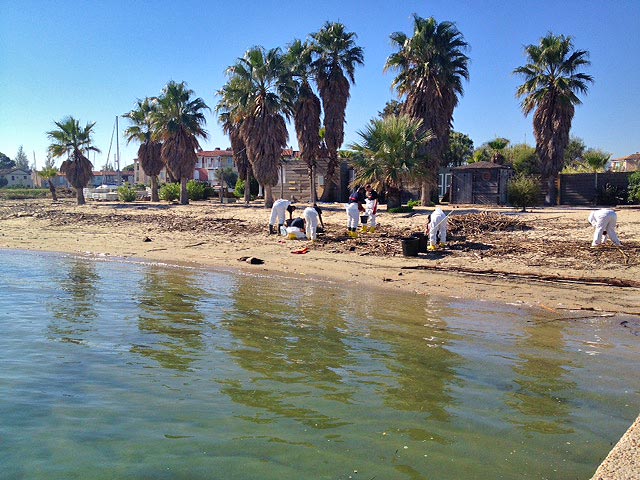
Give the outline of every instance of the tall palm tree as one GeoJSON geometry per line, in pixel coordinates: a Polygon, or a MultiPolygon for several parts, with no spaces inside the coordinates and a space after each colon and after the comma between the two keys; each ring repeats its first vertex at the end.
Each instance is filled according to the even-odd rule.
{"type": "Polygon", "coordinates": [[[389,56],[385,65],[385,70],[397,70],[398,74],[392,83],[401,97],[406,97],[402,106],[402,113],[423,120],[422,128],[433,132],[436,138],[425,146],[424,179],[422,183],[422,204],[427,205],[430,200],[432,190],[437,187],[438,169],[447,148],[454,110],[458,103],[458,97],[463,94],[462,79],[469,79],[468,66],[469,58],[463,53],[469,46],[453,22],[444,21],[439,23],[432,17],[425,19],[414,14],[414,30],[412,38],[401,32],[393,33],[390,38],[397,51],[389,56]]]}
{"type": "Polygon", "coordinates": [[[350,95],[350,82],[355,83],[355,67],[364,63],[363,49],[355,44],[356,33],[346,31],[346,27],[342,23],[326,22],[321,30],[312,34],[310,48],[313,60],[311,66],[318,88],[324,112],[325,141],[328,155],[328,164],[325,179],[325,189],[323,193],[323,200],[328,200],[335,185],[334,181],[335,171],[338,164],[338,152],[344,140],[345,111],[350,95]]]}
{"type": "Polygon", "coordinates": [[[388,115],[382,118],[372,119],[366,128],[358,133],[362,140],[349,146],[354,152],[350,162],[355,170],[354,184],[381,183],[386,187],[387,193],[388,208],[393,208],[401,206],[401,194],[404,183],[414,178],[416,170],[420,168],[423,160],[420,156],[424,146],[435,138],[432,133],[422,128],[422,120],[403,115],[388,115]]]}
{"type": "Polygon", "coordinates": [[[310,202],[314,203],[317,199],[315,176],[318,158],[321,152],[321,139],[320,134],[321,124],[320,120],[321,112],[321,104],[320,100],[313,90],[310,82],[311,78],[311,51],[308,43],[296,39],[288,48],[287,56],[297,85],[297,92],[294,108],[294,121],[300,152],[300,156],[307,165],[310,184],[310,202]]]}
{"type": "Polygon", "coordinates": [[[255,177],[265,188],[265,207],[271,207],[273,203],[272,188],[278,181],[279,166],[282,150],[287,145],[288,137],[286,121],[292,115],[295,87],[287,63],[279,48],[267,50],[260,45],[247,51],[243,57],[238,59],[237,63],[226,70],[230,78],[225,87],[230,91],[229,96],[236,104],[237,111],[243,116],[239,129],[255,177]]]}
{"type": "Polygon", "coordinates": [[[162,94],[158,99],[157,109],[150,114],[153,129],[152,140],[162,142],[161,153],[161,159],[175,178],[180,180],[181,186],[180,203],[184,205],[188,204],[187,181],[192,178],[197,160],[196,150],[200,148],[198,138],[207,139],[207,132],[203,129],[206,122],[203,111],[209,108],[200,97],[192,98],[194,94],[193,90],[188,89],[185,82],[170,81],[164,88],[162,94]]]}
{"type": "Polygon", "coordinates": [[[93,165],[84,154],[90,151],[101,152],[93,145],[92,132],[95,122],[87,123],[85,127],[81,127],[78,120],[70,115],[58,122],[54,122],[58,128],[46,133],[52,143],[48,147],[49,152],[54,158],[67,156],[61,165],[60,170],[66,177],[69,182],[76,190],[77,205],[82,205],[86,204],[83,190],[93,176],[93,165]]]}
{"type": "Polygon", "coordinates": [[[534,136],[536,140],[536,152],[542,164],[542,177],[547,186],[546,204],[555,206],[557,198],[556,179],[563,163],[564,152],[569,142],[569,134],[576,105],[581,103],[577,93],[587,94],[588,84],[594,81],[591,76],[580,71],[582,67],[590,65],[587,50],[573,50],[572,38],[550,33],[541,39],[539,45],[529,45],[525,47],[528,63],[515,69],[514,73],[524,77],[524,82],[517,90],[517,96],[522,98],[521,107],[525,117],[535,109],[533,120],[534,136]]]}
{"type": "Polygon", "coordinates": [[[159,202],[158,187],[158,177],[165,165],[164,164],[161,157],[161,142],[152,141],[152,134],[153,128],[151,115],[156,110],[157,104],[157,98],[144,98],[146,99],[137,101],[136,108],[123,115],[124,118],[128,118],[132,124],[125,131],[127,142],[136,141],[140,143],[138,151],[138,160],[142,169],[151,179],[151,201],[155,202],[159,202]]]}
{"type": "Polygon", "coordinates": [[[231,79],[227,84],[220,89],[217,93],[220,99],[216,107],[219,122],[222,126],[224,133],[228,135],[230,140],[234,162],[238,171],[239,177],[244,180],[245,184],[244,195],[245,204],[249,204],[251,197],[250,187],[252,175],[253,177],[251,166],[247,156],[245,143],[240,132],[240,127],[245,114],[238,96],[241,89],[236,85],[240,81],[237,79],[231,79]]]}

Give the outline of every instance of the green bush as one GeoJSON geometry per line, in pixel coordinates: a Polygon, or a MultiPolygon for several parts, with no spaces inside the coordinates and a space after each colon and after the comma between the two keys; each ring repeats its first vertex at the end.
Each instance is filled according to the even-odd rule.
{"type": "Polygon", "coordinates": [[[137,192],[130,184],[126,183],[118,188],[117,191],[119,200],[123,202],[132,202],[136,200],[137,192]]]}
{"type": "Polygon", "coordinates": [[[407,207],[411,207],[411,208],[422,205],[420,200],[411,200],[407,202],[407,207]]]}
{"type": "Polygon", "coordinates": [[[407,206],[404,206],[388,209],[389,214],[390,213],[409,213],[413,211],[413,206],[405,205],[407,206]]]}
{"type": "Polygon", "coordinates": [[[46,198],[49,193],[49,189],[27,188],[16,188],[12,187],[10,188],[2,189],[0,192],[0,198],[11,200],[31,199],[46,198]]]}
{"type": "Polygon", "coordinates": [[[527,206],[532,206],[538,203],[541,192],[540,180],[536,176],[522,175],[518,175],[509,182],[507,189],[508,199],[511,204],[516,207],[522,207],[522,211],[524,212],[527,206]]]}
{"type": "Polygon", "coordinates": [[[207,185],[206,183],[201,182],[194,180],[189,180],[187,183],[187,191],[189,199],[193,201],[200,200],[204,199],[207,185]]]}
{"type": "Polygon", "coordinates": [[[640,171],[634,173],[629,177],[628,192],[628,202],[634,204],[640,204],[640,171]]]}
{"type": "Polygon", "coordinates": [[[207,184],[205,187],[204,198],[206,199],[210,198],[215,197],[215,189],[211,186],[207,184]]]}
{"type": "Polygon", "coordinates": [[[160,187],[159,192],[159,199],[167,201],[172,201],[176,200],[180,198],[180,191],[181,189],[180,184],[174,183],[166,183],[160,187]]]}

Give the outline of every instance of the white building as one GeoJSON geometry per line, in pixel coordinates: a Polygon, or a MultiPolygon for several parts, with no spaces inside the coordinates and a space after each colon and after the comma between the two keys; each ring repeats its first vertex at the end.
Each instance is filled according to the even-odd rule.
{"type": "Polygon", "coordinates": [[[33,188],[33,182],[32,177],[30,171],[17,168],[12,168],[10,169],[0,170],[0,177],[6,178],[7,182],[6,187],[12,187],[19,186],[27,188],[33,188]]]}

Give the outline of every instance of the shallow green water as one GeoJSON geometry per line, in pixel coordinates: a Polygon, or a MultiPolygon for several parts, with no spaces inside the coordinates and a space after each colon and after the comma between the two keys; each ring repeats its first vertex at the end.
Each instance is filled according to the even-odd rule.
{"type": "Polygon", "coordinates": [[[0,250],[0,479],[401,479],[588,478],[640,410],[639,337],[617,319],[589,319],[559,322],[550,317],[534,317],[527,309],[461,301],[440,301],[412,295],[395,295],[334,285],[141,264],[98,261],[0,250]]]}

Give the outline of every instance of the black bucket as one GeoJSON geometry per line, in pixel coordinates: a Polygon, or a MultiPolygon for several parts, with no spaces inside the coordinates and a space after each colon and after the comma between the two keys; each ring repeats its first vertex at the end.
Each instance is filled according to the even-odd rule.
{"type": "Polygon", "coordinates": [[[419,239],[415,237],[409,237],[407,238],[402,238],[401,240],[403,255],[409,257],[418,257],[419,239]]]}
{"type": "Polygon", "coordinates": [[[427,237],[423,232],[419,232],[417,233],[413,233],[412,236],[418,239],[418,252],[423,253],[427,253],[427,249],[428,241],[427,237]]]}
{"type": "Polygon", "coordinates": [[[368,220],[368,215],[362,215],[361,214],[360,219],[361,224],[366,225],[368,220]]]}

